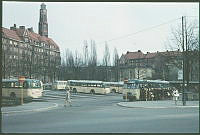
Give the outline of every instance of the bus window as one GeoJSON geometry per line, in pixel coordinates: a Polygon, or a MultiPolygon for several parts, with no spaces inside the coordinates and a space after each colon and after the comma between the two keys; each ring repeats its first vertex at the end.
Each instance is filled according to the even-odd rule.
{"type": "Polygon", "coordinates": [[[4,81],[2,84],[2,88],[6,88],[6,83],[4,81]]]}
{"type": "Polygon", "coordinates": [[[23,88],[28,88],[28,82],[25,81],[23,84],[23,88]]]}
{"type": "Polygon", "coordinates": [[[13,87],[18,88],[20,87],[20,83],[19,82],[15,82],[15,86],[13,87]]]}

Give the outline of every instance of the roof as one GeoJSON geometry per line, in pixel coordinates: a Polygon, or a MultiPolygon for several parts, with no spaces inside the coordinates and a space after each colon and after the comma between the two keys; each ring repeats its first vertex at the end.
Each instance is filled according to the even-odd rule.
{"type": "Polygon", "coordinates": [[[149,53],[145,54],[145,58],[151,58],[155,57],[158,53],[151,53],[147,52],[149,53]]]}
{"type": "Polygon", "coordinates": [[[5,37],[14,39],[20,41],[24,41],[23,36],[24,36],[24,32],[27,31],[28,37],[32,40],[38,42],[45,42],[47,44],[51,44],[49,45],[56,47],[54,48],[59,49],[59,46],[50,38],[43,36],[40,35],[36,33],[30,31],[26,29],[24,29],[16,28],[16,30],[12,30],[2,27],[2,33],[3,33],[5,37]]]}
{"type": "Polygon", "coordinates": [[[137,59],[144,58],[144,54],[141,52],[128,52],[124,55],[125,59],[137,59]]]}
{"type": "Polygon", "coordinates": [[[128,50],[126,54],[121,54],[123,55],[119,58],[121,59],[123,58],[128,60],[133,59],[143,59],[141,58],[148,59],[153,58],[157,56],[159,54],[165,56],[178,56],[182,53],[179,51],[173,51],[159,52],[154,52],[152,53],[148,52],[145,54],[140,51],[134,52],[130,52],[128,50]]]}
{"type": "Polygon", "coordinates": [[[2,26],[2,33],[3,33],[5,37],[7,37],[17,40],[22,41],[22,40],[18,34],[17,35],[17,31],[10,30],[6,28],[3,28],[2,26]]]}
{"type": "Polygon", "coordinates": [[[181,55],[181,52],[179,51],[167,51],[163,52],[159,52],[159,54],[166,56],[177,56],[181,55]]]}

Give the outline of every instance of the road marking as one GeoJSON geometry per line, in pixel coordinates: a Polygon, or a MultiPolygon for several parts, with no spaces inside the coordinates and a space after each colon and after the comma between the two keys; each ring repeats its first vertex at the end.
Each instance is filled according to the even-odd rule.
{"type": "Polygon", "coordinates": [[[59,106],[58,105],[57,103],[52,103],[55,105],[53,106],[52,106],[44,108],[40,108],[29,110],[24,110],[16,111],[2,112],[2,114],[8,114],[13,113],[26,112],[37,111],[41,111],[48,110],[59,106]]]}

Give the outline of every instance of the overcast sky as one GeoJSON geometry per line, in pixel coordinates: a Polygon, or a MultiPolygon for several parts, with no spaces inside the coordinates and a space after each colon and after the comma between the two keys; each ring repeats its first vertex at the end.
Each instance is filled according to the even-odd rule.
{"type": "MultiPolygon", "coordinates": [[[[45,2],[47,9],[49,36],[51,38],[59,45],[62,55],[63,55],[64,50],[68,48],[73,51],[78,50],[81,54],[83,51],[83,41],[86,40],[90,43],[90,39],[95,40],[96,43],[98,59],[101,60],[103,56],[105,41],[107,41],[111,55],[111,60],[114,47],[116,47],[120,56],[128,51],[135,51],[140,50],[144,53],[148,52],[165,51],[167,48],[166,42],[170,35],[170,29],[181,24],[181,16],[189,16],[188,19],[193,20],[199,18],[199,3],[157,3],[115,2],[116,3],[110,2],[96,2],[92,3],[88,2],[78,3],[67,2],[63,3],[59,2],[45,2]],[[157,25],[161,26],[155,27],[157,25]],[[164,24],[166,25],[159,25],[164,24]]],[[[9,28],[15,24],[18,26],[23,25],[27,27],[33,27],[34,31],[38,34],[39,11],[41,2],[3,2],[3,27],[9,28]]]]}

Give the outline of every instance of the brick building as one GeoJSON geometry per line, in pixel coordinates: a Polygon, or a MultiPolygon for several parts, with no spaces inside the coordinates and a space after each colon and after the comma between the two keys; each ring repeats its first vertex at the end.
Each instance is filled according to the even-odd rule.
{"type": "Polygon", "coordinates": [[[10,78],[17,77],[22,75],[29,78],[33,78],[41,80],[44,82],[51,82],[58,79],[59,73],[59,68],[61,63],[60,50],[58,45],[52,39],[48,37],[48,33],[47,12],[46,5],[42,3],[40,11],[39,28],[39,34],[35,33],[32,28],[25,28],[25,26],[21,26],[17,27],[15,23],[10,29],[2,27],[2,78],[10,78]]]}
{"type": "MultiPolygon", "coordinates": [[[[120,77],[120,81],[124,81],[124,78],[133,79],[152,79],[171,80],[178,80],[178,72],[183,69],[182,68],[182,64],[183,58],[182,52],[178,51],[155,52],[153,53],[148,52],[145,54],[139,50],[136,52],[128,52],[120,57],[119,64],[120,71],[119,75],[120,77]]],[[[198,63],[193,62],[190,67],[190,80],[198,80],[199,73],[198,75],[196,71],[191,69],[197,69],[197,67],[199,67],[198,63]]],[[[197,59],[193,59],[193,61],[198,61],[198,57],[197,59]]]]}

